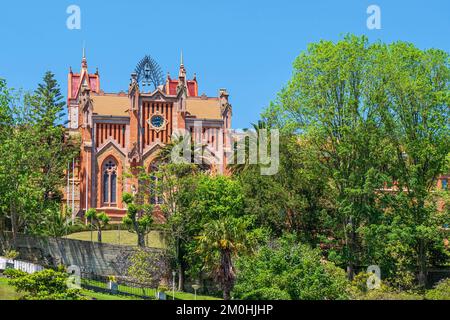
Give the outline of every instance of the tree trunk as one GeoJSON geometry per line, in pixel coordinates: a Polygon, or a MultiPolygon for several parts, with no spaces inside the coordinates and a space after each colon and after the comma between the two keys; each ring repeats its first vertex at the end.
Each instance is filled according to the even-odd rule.
{"type": "Polygon", "coordinates": [[[185,272],[183,263],[180,263],[178,267],[179,280],[178,285],[178,291],[183,292],[185,291],[185,272]]]}
{"type": "MultiPolygon", "coordinates": [[[[426,242],[424,238],[419,238],[418,243],[419,244],[418,251],[418,266],[419,270],[418,277],[418,283],[420,288],[425,289],[427,281],[427,271],[426,242]]],[[[423,199],[425,199],[425,195],[420,195],[416,197],[419,198],[416,209],[416,217],[417,225],[423,224],[426,216],[425,209],[425,203],[423,199]]]]}
{"type": "Polygon", "coordinates": [[[13,246],[13,248],[16,249],[17,245],[17,241],[16,243],[18,230],[17,214],[15,209],[14,204],[12,204],[11,211],[11,226],[12,236],[13,242],[12,240],[13,246]]]}
{"type": "Polygon", "coordinates": [[[99,227],[98,232],[98,242],[101,243],[102,243],[102,231],[99,227]]]}
{"type": "Polygon", "coordinates": [[[353,281],[355,273],[354,266],[354,264],[350,262],[349,262],[347,266],[347,277],[349,281],[353,281]]]}
{"type": "Polygon", "coordinates": [[[0,236],[3,236],[4,235],[5,227],[5,217],[2,215],[0,215],[0,236]]]}
{"type": "Polygon", "coordinates": [[[231,292],[235,282],[235,277],[233,264],[230,250],[222,250],[221,253],[221,273],[219,276],[222,282],[223,298],[225,301],[231,300],[231,292]]]}
{"type": "Polygon", "coordinates": [[[347,248],[348,252],[347,271],[347,276],[350,281],[354,280],[355,272],[355,250],[356,234],[354,230],[353,220],[350,216],[349,222],[351,225],[351,229],[350,234],[348,238],[347,248]]]}
{"type": "Polygon", "coordinates": [[[5,249],[5,245],[4,247],[5,241],[5,217],[2,215],[0,215],[0,253],[2,249],[5,249]]]}
{"type": "Polygon", "coordinates": [[[426,254],[425,245],[426,247],[425,240],[420,238],[419,243],[419,252],[418,256],[419,262],[419,272],[418,279],[419,285],[421,288],[425,288],[427,283],[427,271],[426,254]]]}
{"type": "Polygon", "coordinates": [[[229,286],[225,286],[225,288],[223,290],[223,298],[226,302],[227,301],[231,300],[231,296],[230,294],[231,290],[227,287],[229,286]]]}
{"type": "Polygon", "coordinates": [[[138,238],[138,246],[142,248],[146,247],[145,246],[145,235],[142,233],[138,232],[137,234],[138,238]]]}
{"type": "Polygon", "coordinates": [[[184,265],[183,252],[181,244],[181,241],[179,237],[177,237],[176,244],[176,257],[178,268],[179,281],[178,286],[178,291],[183,292],[185,289],[185,270],[184,265]]]}

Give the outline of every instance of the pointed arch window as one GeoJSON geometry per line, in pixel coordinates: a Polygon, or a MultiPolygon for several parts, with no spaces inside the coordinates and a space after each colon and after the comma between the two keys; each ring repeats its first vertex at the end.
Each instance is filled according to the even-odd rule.
{"type": "Polygon", "coordinates": [[[113,206],[117,204],[117,165],[115,161],[111,159],[106,162],[103,167],[102,183],[103,197],[103,204],[107,206],[113,206]]]}

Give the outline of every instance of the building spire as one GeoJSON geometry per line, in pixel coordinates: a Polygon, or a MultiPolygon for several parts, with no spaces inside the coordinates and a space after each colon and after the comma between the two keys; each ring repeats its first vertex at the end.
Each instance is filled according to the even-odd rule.
{"type": "Polygon", "coordinates": [[[179,74],[179,79],[183,81],[181,82],[184,82],[186,78],[186,70],[184,66],[184,64],[183,51],[181,51],[180,67],[179,74]]]}
{"type": "Polygon", "coordinates": [[[82,57],[82,67],[83,69],[87,69],[87,64],[86,53],[85,42],[83,42],[82,57]]]}

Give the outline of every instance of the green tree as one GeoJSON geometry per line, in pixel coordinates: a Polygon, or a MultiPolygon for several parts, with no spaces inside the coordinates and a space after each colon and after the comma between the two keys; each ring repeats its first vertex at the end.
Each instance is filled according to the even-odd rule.
{"type": "Polygon", "coordinates": [[[248,221],[241,218],[223,217],[219,220],[211,221],[205,225],[203,230],[198,239],[198,251],[204,258],[205,267],[209,270],[220,285],[225,300],[231,300],[231,291],[234,286],[236,275],[236,271],[234,266],[233,259],[240,253],[244,253],[250,249],[252,242],[248,221]]]}
{"type": "Polygon", "coordinates": [[[166,227],[170,235],[169,242],[173,257],[175,258],[175,264],[178,271],[178,289],[183,292],[185,284],[185,275],[187,267],[187,262],[185,258],[187,250],[186,245],[191,241],[194,234],[192,230],[196,228],[196,221],[190,208],[193,196],[192,192],[195,188],[197,178],[199,173],[197,165],[187,164],[178,164],[168,163],[159,166],[155,175],[157,177],[158,185],[157,191],[162,203],[160,207],[166,218],[166,227]]]}
{"type": "Polygon", "coordinates": [[[86,218],[90,223],[92,225],[97,229],[98,237],[98,242],[101,243],[102,241],[102,229],[103,229],[109,224],[110,220],[110,218],[103,212],[99,213],[98,214],[96,209],[90,208],[86,213],[86,218]]]}
{"type": "Polygon", "coordinates": [[[237,262],[238,277],[233,293],[234,298],[247,300],[337,300],[348,299],[347,291],[349,283],[346,279],[345,272],[330,262],[323,259],[321,252],[317,249],[312,249],[308,246],[300,243],[295,235],[286,235],[276,240],[270,241],[259,248],[254,255],[245,255],[239,258],[237,262]]]}
{"type": "Polygon", "coordinates": [[[3,216],[10,220],[10,224],[14,240],[19,231],[36,226],[33,222],[36,218],[42,199],[42,190],[37,182],[42,174],[39,165],[36,165],[35,159],[40,147],[36,140],[36,136],[33,130],[33,116],[32,109],[30,105],[34,98],[29,95],[22,95],[21,93],[8,90],[3,82],[3,89],[1,101],[2,105],[3,123],[1,127],[0,162],[0,210],[3,216]]]}
{"type": "Polygon", "coordinates": [[[67,163],[75,157],[78,150],[76,141],[66,136],[66,129],[63,125],[65,116],[64,111],[65,103],[58,84],[52,72],[48,71],[44,76],[43,83],[39,84],[34,94],[35,98],[32,104],[35,123],[33,129],[40,144],[40,152],[36,154],[36,164],[40,166],[42,170],[42,175],[39,182],[44,191],[43,198],[44,198],[43,205],[50,201],[54,200],[58,202],[62,199],[61,189],[64,185],[65,181],[65,170],[67,167],[67,163]]]}
{"type": "MultiPolygon", "coordinates": [[[[177,211],[168,219],[168,224],[175,234],[174,240],[178,241],[175,245],[177,259],[183,269],[192,279],[199,280],[203,279],[204,271],[208,272],[216,277],[222,287],[230,282],[222,282],[229,278],[224,274],[220,275],[218,267],[219,251],[215,250],[214,256],[204,248],[209,244],[200,241],[204,235],[215,230],[213,222],[221,221],[221,227],[230,227],[230,222],[239,222],[240,228],[244,223],[248,226],[247,234],[252,232],[251,225],[252,221],[250,216],[244,218],[243,196],[241,187],[239,182],[229,177],[212,175],[199,173],[186,176],[182,179],[182,183],[177,190],[177,211]],[[223,220],[228,218],[226,225],[223,220]]],[[[233,256],[238,252],[233,252],[233,256]]],[[[226,239],[232,241],[235,239],[226,239]]]]}
{"type": "Polygon", "coordinates": [[[52,233],[51,226],[47,222],[51,221],[56,208],[60,211],[61,197],[61,188],[64,184],[64,171],[68,159],[72,159],[76,152],[76,143],[64,135],[65,131],[64,127],[55,123],[61,117],[60,113],[62,109],[61,98],[56,82],[51,81],[51,76],[47,74],[42,85],[34,94],[26,93],[7,89],[4,80],[0,85],[0,114],[2,118],[0,154],[0,211],[2,215],[10,220],[14,239],[18,232],[23,232],[35,234],[47,234],[52,233]]]}
{"type": "Polygon", "coordinates": [[[123,222],[129,229],[131,231],[137,234],[138,240],[138,246],[145,247],[145,236],[150,232],[154,222],[153,215],[153,205],[149,204],[142,204],[141,202],[137,202],[135,197],[131,194],[127,193],[123,193],[123,201],[127,206],[127,215],[123,218],[123,222]]]}
{"type": "Polygon", "coordinates": [[[412,246],[415,252],[416,265],[419,271],[418,280],[422,287],[426,285],[426,278],[429,261],[430,248],[444,236],[438,232],[443,222],[436,219],[436,209],[435,202],[430,196],[436,185],[437,178],[446,170],[446,158],[450,150],[450,128],[449,124],[450,114],[450,59],[448,53],[437,49],[421,50],[411,44],[399,42],[383,47],[377,59],[384,61],[377,70],[380,78],[378,84],[382,90],[379,107],[380,114],[386,134],[393,149],[392,155],[394,162],[391,172],[398,191],[395,195],[395,200],[398,205],[396,209],[404,224],[410,231],[413,241],[412,246]]]}
{"type": "Polygon", "coordinates": [[[167,267],[165,262],[166,258],[162,253],[156,252],[151,252],[145,249],[138,247],[132,254],[130,257],[130,264],[127,270],[127,275],[134,281],[143,287],[144,293],[145,296],[145,287],[156,287],[165,280],[167,267]]]}
{"type": "Polygon", "coordinates": [[[233,175],[241,182],[244,198],[244,212],[255,217],[256,226],[268,228],[274,236],[279,236],[284,232],[296,232],[305,241],[315,246],[320,240],[325,228],[324,221],[326,214],[334,210],[332,198],[326,181],[323,177],[322,168],[317,165],[317,161],[309,151],[308,140],[295,134],[283,133],[280,138],[279,163],[278,173],[272,176],[265,176],[261,175],[260,165],[247,165],[237,171],[233,171],[233,175]]]}
{"type": "Polygon", "coordinates": [[[353,277],[355,265],[380,263],[391,278],[404,278],[404,283],[411,283],[411,273],[419,270],[419,283],[424,286],[427,267],[431,262],[431,257],[442,255],[442,225],[445,221],[445,215],[437,212],[435,188],[437,177],[448,168],[446,161],[449,149],[449,58],[447,53],[434,49],[423,51],[410,44],[401,42],[387,45],[380,43],[369,44],[365,37],[348,36],[339,42],[322,41],[312,45],[295,60],[293,77],[263,116],[270,126],[283,126],[284,132],[296,134],[304,141],[308,141],[306,152],[314,159],[329,193],[328,200],[336,210],[326,212],[322,228],[332,232],[326,238],[330,259],[346,262],[349,277],[353,277]]]}
{"type": "MultiPolygon", "coordinates": [[[[385,177],[380,172],[380,164],[386,157],[389,152],[379,129],[380,123],[376,111],[378,106],[377,89],[374,85],[374,73],[371,68],[377,47],[369,45],[366,37],[348,36],[336,43],[325,41],[310,45],[307,52],[302,53],[294,62],[294,75],[284,90],[280,94],[276,105],[271,106],[283,115],[283,123],[289,120],[289,126],[296,132],[301,132],[309,144],[308,152],[313,155],[324,180],[330,184],[330,194],[335,200],[335,213],[332,215],[335,235],[345,244],[343,250],[349,278],[353,277],[356,265],[361,263],[361,239],[358,233],[359,227],[365,224],[375,222],[381,213],[376,206],[376,190],[382,188],[385,177]]],[[[277,124],[277,120],[270,119],[276,112],[269,108],[265,115],[269,122],[277,124]]]]}

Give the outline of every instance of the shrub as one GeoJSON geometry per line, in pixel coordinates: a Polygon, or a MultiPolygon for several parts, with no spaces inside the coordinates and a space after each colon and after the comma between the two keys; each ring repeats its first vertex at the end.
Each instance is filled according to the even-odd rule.
{"type": "Polygon", "coordinates": [[[352,298],[354,299],[358,299],[358,300],[363,297],[368,292],[367,281],[370,275],[370,274],[363,272],[361,272],[356,275],[351,283],[349,291],[352,298]]]}
{"type": "Polygon", "coordinates": [[[417,293],[410,291],[398,291],[394,290],[390,287],[384,284],[383,283],[379,289],[369,290],[366,295],[362,296],[360,300],[423,300],[423,296],[417,293]]]}
{"type": "Polygon", "coordinates": [[[156,252],[151,252],[145,249],[140,248],[136,248],[130,257],[130,264],[127,271],[127,275],[131,278],[131,280],[141,285],[157,288],[160,283],[160,279],[164,278],[164,274],[167,270],[166,263],[166,259],[162,253],[156,252]]]}
{"type": "Polygon", "coordinates": [[[385,282],[381,282],[379,289],[368,289],[367,285],[367,281],[371,274],[362,272],[355,276],[353,281],[351,283],[350,290],[349,290],[351,298],[357,300],[420,300],[424,298],[421,295],[411,291],[402,291],[394,289],[385,282]]]}
{"type": "Polygon", "coordinates": [[[319,300],[348,299],[348,283],[344,270],[337,267],[332,263],[324,260],[319,250],[313,249],[306,245],[298,244],[295,236],[287,235],[271,244],[264,245],[252,256],[241,257],[237,262],[237,282],[233,294],[236,299],[255,299],[260,296],[266,299],[319,300]]]}
{"type": "Polygon", "coordinates": [[[23,271],[14,269],[8,269],[3,272],[3,275],[9,278],[14,279],[22,277],[27,275],[27,273],[23,271]]]}
{"type": "Polygon", "coordinates": [[[441,281],[431,290],[427,290],[425,297],[427,300],[450,300],[450,279],[446,279],[441,281]]]}
{"type": "Polygon", "coordinates": [[[27,274],[17,278],[10,280],[10,284],[15,287],[18,292],[25,294],[23,299],[28,300],[81,300],[85,299],[81,295],[79,289],[69,289],[67,285],[68,274],[60,270],[56,271],[51,269],[45,269],[47,270],[40,271],[33,274],[27,274]]]}
{"type": "Polygon", "coordinates": [[[263,289],[258,289],[245,294],[242,296],[242,300],[290,300],[291,298],[289,294],[288,293],[277,288],[261,288],[263,289]]]}

